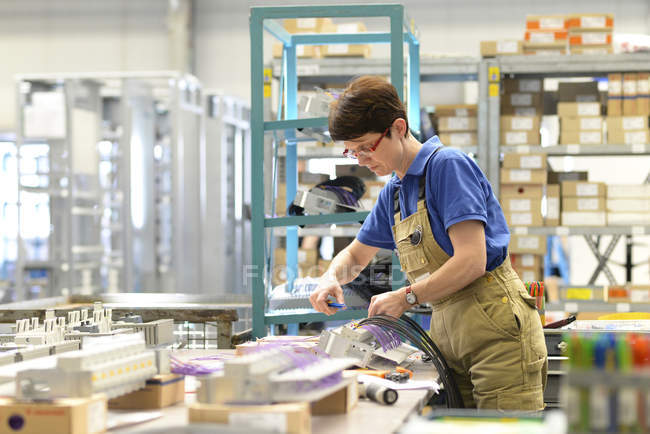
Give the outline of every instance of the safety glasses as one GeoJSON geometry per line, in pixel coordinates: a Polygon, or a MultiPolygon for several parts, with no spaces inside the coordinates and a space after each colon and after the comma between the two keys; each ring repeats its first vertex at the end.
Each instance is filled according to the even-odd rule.
{"type": "Polygon", "coordinates": [[[381,141],[386,135],[391,127],[388,127],[380,136],[376,142],[370,147],[365,149],[356,150],[351,150],[346,148],[343,152],[343,155],[348,158],[356,160],[361,156],[368,157],[370,153],[375,151],[381,141]]]}

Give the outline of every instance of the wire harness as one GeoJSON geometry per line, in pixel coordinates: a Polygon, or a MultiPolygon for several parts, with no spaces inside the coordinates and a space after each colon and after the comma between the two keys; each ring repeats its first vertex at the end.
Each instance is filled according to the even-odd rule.
{"type": "Polygon", "coordinates": [[[447,407],[452,408],[463,408],[464,406],[460,391],[452,375],[451,371],[439,349],[428,334],[422,327],[410,318],[405,315],[398,319],[384,315],[378,315],[358,321],[357,326],[367,328],[371,325],[377,326],[382,329],[389,330],[396,333],[404,340],[408,340],[431,360],[437,370],[444,388],[447,392],[447,407]]]}

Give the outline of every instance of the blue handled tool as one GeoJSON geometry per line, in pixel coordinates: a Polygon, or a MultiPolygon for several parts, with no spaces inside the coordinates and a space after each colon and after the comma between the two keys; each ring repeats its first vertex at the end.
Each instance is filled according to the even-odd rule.
{"type": "Polygon", "coordinates": [[[340,303],[330,300],[327,301],[328,306],[338,308],[346,308],[346,305],[342,303],[340,303]]]}

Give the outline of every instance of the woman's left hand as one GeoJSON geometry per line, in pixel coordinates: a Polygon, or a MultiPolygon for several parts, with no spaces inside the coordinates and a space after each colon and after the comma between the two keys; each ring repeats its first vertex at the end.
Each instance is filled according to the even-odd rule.
{"type": "Polygon", "coordinates": [[[411,306],[407,303],[403,287],[402,289],[395,291],[391,291],[373,296],[368,311],[368,317],[379,315],[387,315],[396,318],[398,318],[411,306]]]}

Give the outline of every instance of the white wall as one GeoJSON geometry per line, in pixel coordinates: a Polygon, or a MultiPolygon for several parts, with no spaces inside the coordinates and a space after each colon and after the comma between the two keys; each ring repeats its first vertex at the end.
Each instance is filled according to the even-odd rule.
{"type": "Polygon", "coordinates": [[[0,131],[12,130],[15,120],[15,91],[12,76],[19,73],[40,73],[168,69],[167,2],[163,0],[1,0],[0,4],[0,101],[0,131]]]}

